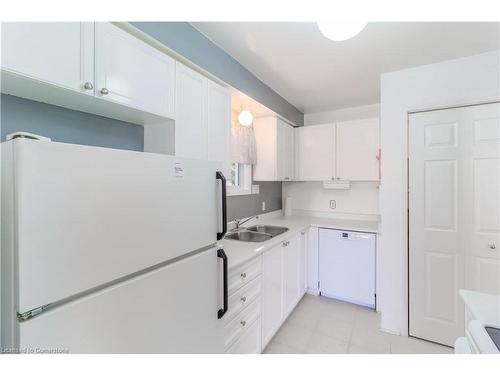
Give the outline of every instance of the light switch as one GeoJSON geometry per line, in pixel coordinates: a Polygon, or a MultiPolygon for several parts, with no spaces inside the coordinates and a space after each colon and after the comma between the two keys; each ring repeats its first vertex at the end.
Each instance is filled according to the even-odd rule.
{"type": "Polygon", "coordinates": [[[336,200],[330,200],[330,209],[336,209],[336,200]]]}

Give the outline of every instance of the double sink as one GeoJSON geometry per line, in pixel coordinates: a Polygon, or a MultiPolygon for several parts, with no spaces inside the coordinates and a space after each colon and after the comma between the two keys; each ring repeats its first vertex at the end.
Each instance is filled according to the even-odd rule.
{"type": "Polygon", "coordinates": [[[275,226],[267,225],[255,225],[246,228],[242,228],[238,231],[232,232],[226,235],[225,238],[228,239],[247,242],[263,242],[281,234],[289,230],[288,228],[284,227],[275,226]]]}

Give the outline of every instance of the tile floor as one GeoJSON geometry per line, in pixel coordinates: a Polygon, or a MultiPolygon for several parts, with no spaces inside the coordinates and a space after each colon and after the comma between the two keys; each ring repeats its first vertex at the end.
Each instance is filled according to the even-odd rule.
{"type": "Polygon", "coordinates": [[[386,354],[390,353],[405,354],[450,354],[454,351],[450,348],[418,339],[387,334],[379,330],[379,314],[369,309],[323,297],[305,295],[292,313],[264,350],[264,354],[295,354],[299,353],[318,354],[342,354],[347,353],[370,354],[386,354]]]}

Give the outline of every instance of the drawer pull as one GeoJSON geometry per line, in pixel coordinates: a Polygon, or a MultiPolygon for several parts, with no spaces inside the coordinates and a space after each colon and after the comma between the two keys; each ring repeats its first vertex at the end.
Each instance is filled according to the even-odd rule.
{"type": "Polygon", "coordinates": [[[244,327],[246,325],[246,321],[240,321],[240,324],[244,327]]]}
{"type": "Polygon", "coordinates": [[[244,295],[242,298],[241,296],[241,300],[244,304],[246,302],[246,298],[244,295]]]}
{"type": "Polygon", "coordinates": [[[247,273],[241,273],[241,278],[244,279],[245,279],[247,275],[245,274],[247,273]]]}

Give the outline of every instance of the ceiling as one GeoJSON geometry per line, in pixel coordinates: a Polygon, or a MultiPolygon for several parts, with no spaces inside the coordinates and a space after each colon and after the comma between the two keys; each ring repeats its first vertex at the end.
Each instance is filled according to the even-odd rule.
{"type": "Polygon", "coordinates": [[[304,113],[343,108],[376,103],[380,101],[380,74],[407,68],[480,53],[500,48],[499,43],[500,23],[454,22],[369,23],[361,33],[349,40],[342,42],[329,41],[320,33],[315,23],[294,22],[246,23],[222,22],[200,22],[193,25],[265,83],[304,113]]]}
{"type": "Polygon", "coordinates": [[[230,89],[231,95],[231,108],[233,112],[239,113],[243,109],[250,111],[254,117],[262,117],[276,115],[276,113],[252,98],[238,90],[232,88],[230,89]]]}

